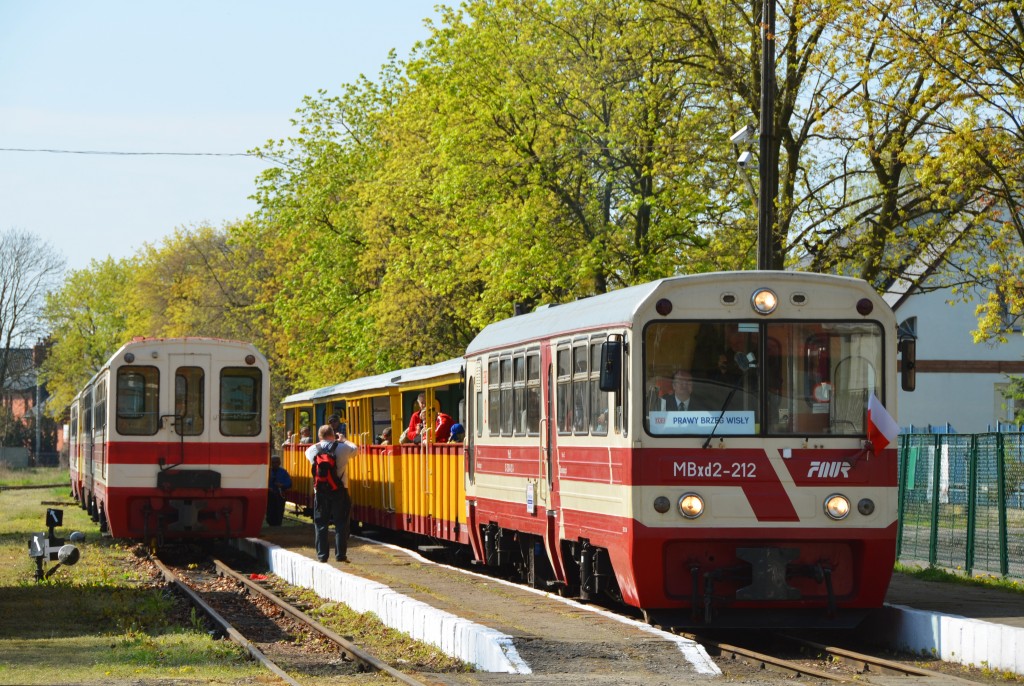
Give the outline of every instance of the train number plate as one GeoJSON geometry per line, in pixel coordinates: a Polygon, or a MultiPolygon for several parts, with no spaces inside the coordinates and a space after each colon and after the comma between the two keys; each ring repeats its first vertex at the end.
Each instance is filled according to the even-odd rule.
{"type": "Polygon", "coordinates": [[[713,461],[709,462],[700,462],[684,460],[673,462],[673,477],[719,479],[757,479],[757,465],[753,462],[740,461],[728,462],[713,461]]]}

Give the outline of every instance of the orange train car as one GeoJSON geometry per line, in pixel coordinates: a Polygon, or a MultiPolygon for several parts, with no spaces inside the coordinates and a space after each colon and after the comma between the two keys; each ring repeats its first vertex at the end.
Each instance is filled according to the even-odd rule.
{"type": "Polygon", "coordinates": [[[423,441],[402,444],[398,439],[409,425],[418,397],[422,393],[433,418],[438,409],[459,421],[464,410],[462,390],[463,362],[461,358],[436,364],[396,371],[288,396],[283,402],[288,440],[281,448],[282,464],[292,476],[293,486],[287,497],[302,510],[311,510],[313,501],[311,468],[304,451],[316,440],[317,429],[333,414],[340,418],[347,438],[357,445],[358,451],[349,464],[349,488],[353,504],[352,520],[358,525],[386,529],[454,543],[469,544],[465,518],[465,469],[462,444],[435,441],[432,419],[423,441]],[[385,429],[390,429],[393,440],[380,441],[385,429]]]}

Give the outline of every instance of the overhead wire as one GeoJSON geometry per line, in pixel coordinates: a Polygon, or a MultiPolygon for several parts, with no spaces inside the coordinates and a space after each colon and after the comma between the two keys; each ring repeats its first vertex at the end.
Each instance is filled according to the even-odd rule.
{"type": "Polygon", "coordinates": [[[48,153],[57,154],[96,155],[121,156],[196,156],[219,157],[259,157],[258,153],[246,152],[241,153],[233,152],[184,152],[162,151],[115,151],[93,150],[79,150],[44,148],[22,148],[0,147],[0,152],[48,153]]]}

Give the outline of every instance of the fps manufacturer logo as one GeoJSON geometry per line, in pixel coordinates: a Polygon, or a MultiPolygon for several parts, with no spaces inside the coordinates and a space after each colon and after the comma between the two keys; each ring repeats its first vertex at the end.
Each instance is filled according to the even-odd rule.
{"type": "Polygon", "coordinates": [[[850,465],[843,461],[834,461],[830,462],[812,461],[810,464],[807,478],[815,476],[822,479],[836,478],[841,474],[844,479],[848,477],[850,465]]]}

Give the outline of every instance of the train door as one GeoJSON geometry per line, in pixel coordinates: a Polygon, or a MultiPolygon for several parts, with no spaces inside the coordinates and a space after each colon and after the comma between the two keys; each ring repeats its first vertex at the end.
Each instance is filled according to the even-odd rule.
{"type": "Polygon", "coordinates": [[[544,448],[543,457],[545,464],[544,485],[548,492],[548,506],[542,514],[546,517],[545,536],[545,548],[556,580],[565,584],[566,578],[560,543],[562,531],[562,517],[560,499],[558,458],[559,452],[559,436],[561,424],[558,413],[565,402],[563,396],[568,388],[562,382],[566,375],[571,375],[571,347],[554,348],[550,346],[542,346],[540,363],[542,403],[541,433],[544,448]]]}
{"type": "Polygon", "coordinates": [[[211,457],[210,439],[213,432],[209,414],[208,388],[211,382],[211,356],[207,354],[171,354],[169,358],[170,368],[173,374],[173,383],[165,384],[165,393],[170,394],[161,405],[171,408],[173,417],[170,422],[162,422],[161,431],[168,441],[180,444],[180,451],[170,450],[171,455],[178,454],[177,462],[196,467],[209,468],[211,457]]]}
{"type": "Polygon", "coordinates": [[[84,460],[83,489],[83,501],[88,512],[93,514],[93,499],[95,495],[95,457],[93,451],[94,447],[92,389],[88,388],[82,398],[80,415],[82,424],[81,438],[82,442],[81,450],[84,460]]]}

